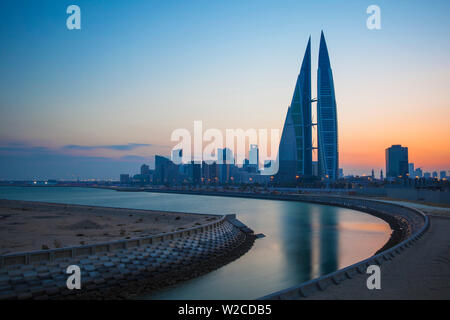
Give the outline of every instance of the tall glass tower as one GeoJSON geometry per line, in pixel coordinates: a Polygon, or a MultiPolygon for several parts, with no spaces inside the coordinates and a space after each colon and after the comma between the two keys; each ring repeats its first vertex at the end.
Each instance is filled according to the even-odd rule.
{"type": "Polygon", "coordinates": [[[278,156],[279,162],[278,180],[284,182],[294,182],[300,177],[312,175],[312,132],[311,109],[311,39],[309,39],[295,88],[291,104],[288,109],[280,143],[278,156]]]}
{"type": "Polygon", "coordinates": [[[318,145],[318,169],[319,177],[332,180],[335,180],[339,177],[338,172],[339,168],[338,155],[337,113],[334,87],[332,71],[328,51],[323,32],[322,31],[320,41],[318,66],[317,87],[318,94],[317,97],[317,123],[318,145]]]}

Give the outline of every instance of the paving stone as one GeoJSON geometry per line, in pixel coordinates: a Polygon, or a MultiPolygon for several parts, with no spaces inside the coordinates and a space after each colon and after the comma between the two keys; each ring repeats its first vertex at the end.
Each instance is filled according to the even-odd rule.
{"type": "Polygon", "coordinates": [[[10,283],[13,285],[17,285],[20,284],[25,283],[25,279],[22,277],[14,277],[10,279],[10,283]]]}
{"type": "Polygon", "coordinates": [[[79,261],[81,265],[82,264],[89,264],[93,262],[89,259],[83,259],[79,261]]]}
{"type": "Polygon", "coordinates": [[[95,266],[91,265],[86,265],[81,268],[89,272],[94,271],[96,270],[95,266]]]}
{"type": "Polygon", "coordinates": [[[26,271],[28,272],[24,272],[23,275],[25,279],[28,279],[37,277],[38,273],[35,271],[26,271]]]}
{"type": "Polygon", "coordinates": [[[48,272],[49,271],[48,267],[44,266],[38,266],[34,269],[39,273],[41,273],[48,272]]]}
{"type": "Polygon", "coordinates": [[[22,275],[22,271],[18,270],[11,270],[13,271],[9,271],[8,274],[10,278],[17,277],[22,275]]]}
{"type": "Polygon", "coordinates": [[[49,279],[45,279],[47,280],[42,280],[42,285],[45,287],[49,287],[53,285],[54,283],[54,281],[49,279]]]}

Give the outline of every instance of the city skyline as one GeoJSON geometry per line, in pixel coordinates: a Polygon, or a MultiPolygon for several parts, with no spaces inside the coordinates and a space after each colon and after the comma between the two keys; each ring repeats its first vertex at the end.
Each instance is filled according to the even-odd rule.
{"type": "MultiPolygon", "coordinates": [[[[333,53],[333,73],[339,110],[339,165],[346,173],[361,174],[384,169],[384,150],[395,143],[409,147],[409,160],[425,171],[450,170],[450,128],[447,123],[450,116],[448,84],[450,65],[446,57],[450,44],[446,35],[449,25],[445,15],[450,6],[446,1],[438,1],[431,8],[416,1],[392,3],[381,0],[382,29],[370,31],[365,27],[367,3],[359,2],[315,4],[286,1],[284,6],[276,6],[272,1],[222,4],[199,2],[188,8],[186,4],[152,4],[140,2],[125,8],[116,2],[95,5],[86,1],[78,1],[82,11],[82,30],[74,31],[65,30],[66,2],[57,6],[47,0],[32,4],[25,8],[14,1],[1,3],[0,16],[4,22],[0,37],[9,49],[1,53],[0,65],[4,71],[0,81],[2,119],[0,133],[1,179],[52,177],[53,172],[61,177],[112,177],[139,164],[152,162],[154,154],[170,155],[170,132],[177,128],[190,127],[194,120],[203,120],[209,128],[281,128],[293,88],[292,80],[299,70],[299,57],[304,51],[304,41],[311,33],[313,41],[318,42],[316,31],[323,29],[327,36],[328,47],[333,53]]],[[[312,91],[316,90],[316,77],[313,72],[312,91]]],[[[317,49],[313,48],[312,55],[317,56],[317,49]]],[[[313,60],[312,70],[318,66],[313,60]]]]}

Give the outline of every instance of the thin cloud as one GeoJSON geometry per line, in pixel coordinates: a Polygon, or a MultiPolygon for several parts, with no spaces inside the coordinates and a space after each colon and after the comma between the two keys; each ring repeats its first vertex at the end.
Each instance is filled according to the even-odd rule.
{"type": "Polygon", "coordinates": [[[95,146],[77,145],[69,145],[63,146],[64,149],[79,150],[87,150],[102,149],[106,149],[120,151],[128,151],[143,147],[148,147],[152,146],[152,144],[130,143],[129,144],[119,145],[99,145],[95,146]]]}

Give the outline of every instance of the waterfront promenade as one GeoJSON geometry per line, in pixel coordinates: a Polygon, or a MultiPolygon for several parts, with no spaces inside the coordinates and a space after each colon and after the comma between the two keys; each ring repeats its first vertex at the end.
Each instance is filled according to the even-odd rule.
{"type": "Polygon", "coordinates": [[[381,264],[381,290],[368,290],[366,284],[368,274],[358,274],[352,279],[335,286],[331,286],[323,291],[318,291],[303,299],[420,299],[450,299],[450,243],[449,239],[450,223],[450,218],[441,216],[430,216],[430,228],[418,242],[391,260],[381,264]]]}

